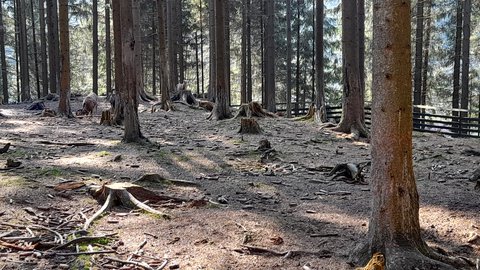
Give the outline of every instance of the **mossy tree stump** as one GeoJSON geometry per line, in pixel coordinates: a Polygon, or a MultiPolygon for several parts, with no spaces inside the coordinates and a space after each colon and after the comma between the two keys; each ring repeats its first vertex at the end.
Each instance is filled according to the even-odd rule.
{"type": "Polygon", "coordinates": [[[258,134],[262,132],[262,131],[259,125],[255,119],[253,118],[242,118],[240,124],[240,128],[239,133],[246,134],[258,134]]]}

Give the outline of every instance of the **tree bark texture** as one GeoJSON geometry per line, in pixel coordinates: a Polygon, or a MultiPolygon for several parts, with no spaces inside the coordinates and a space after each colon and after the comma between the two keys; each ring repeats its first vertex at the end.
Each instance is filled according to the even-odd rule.
{"type": "Polygon", "coordinates": [[[324,36],[323,31],[324,9],[324,0],[316,0],[315,40],[315,65],[316,89],[315,101],[316,113],[315,120],[322,122],[326,122],[326,111],[325,102],[324,79],[324,41],[323,43],[324,36]]]}
{"type": "Polygon", "coordinates": [[[58,62],[56,58],[57,56],[57,50],[58,46],[56,36],[58,36],[58,31],[55,30],[57,29],[55,26],[56,22],[54,19],[54,15],[57,11],[56,9],[56,5],[54,5],[55,0],[46,0],[47,17],[48,35],[48,51],[49,73],[49,87],[50,93],[58,93],[59,90],[57,86],[58,80],[58,76],[57,78],[59,66],[57,64],[58,62]]]}
{"type": "MultiPolygon", "coordinates": [[[[247,0],[242,0],[242,26],[241,49],[241,83],[240,81],[241,104],[243,104],[247,103],[247,76],[246,72],[247,52],[246,44],[247,42],[247,19],[246,21],[247,15],[247,0]]],[[[287,13],[288,11],[288,6],[287,8],[287,13]]]]}
{"type": "MultiPolygon", "coordinates": [[[[463,18],[462,11],[463,11],[462,4],[462,0],[457,0],[456,19],[456,27],[455,42],[454,59],[453,82],[452,105],[452,109],[458,109],[460,104],[460,80],[461,58],[462,36],[462,32],[463,18]]],[[[458,116],[458,111],[453,111],[453,116],[458,116]]]]}
{"type": "MultiPolygon", "coordinates": [[[[413,105],[421,105],[422,81],[423,52],[424,18],[424,0],[420,1],[417,1],[416,8],[416,24],[415,47],[415,55],[414,78],[414,90],[413,105]]],[[[414,112],[420,112],[420,108],[414,108],[414,112]]]]}
{"type": "Polygon", "coordinates": [[[0,52],[1,70],[2,78],[3,100],[3,104],[8,104],[9,102],[9,94],[8,88],[7,69],[6,59],[5,44],[5,26],[3,20],[3,5],[1,1],[0,4],[0,52]]]}
{"type": "Polygon", "coordinates": [[[112,93],[112,62],[111,53],[112,55],[111,48],[111,37],[110,16],[110,1],[106,0],[105,7],[105,38],[106,68],[106,87],[107,95],[111,95],[112,93]]]}
{"type": "Polygon", "coordinates": [[[62,115],[68,117],[74,117],[71,111],[70,102],[70,59],[69,55],[70,51],[69,34],[68,11],[68,0],[59,0],[59,28],[60,32],[61,64],[60,91],[59,104],[58,111],[59,115],[62,115]]]}
{"type": "Polygon", "coordinates": [[[216,94],[216,77],[217,79],[216,72],[216,62],[217,52],[215,51],[216,47],[215,30],[215,16],[214,18],[215,10],[215,0],[209,0],[208,6],[209,10],[209,40],[210,45],[209,54],[209,90],[208,97],[209,95],[209,100],[215,102],[216,94]]]}
{"type": "MultiPolygon", "coordinates": [[[[214,7],[215,15],[215,39],[216,62],[215,67],[225,67],[225,33],[225,0],[215,0],[215,9],[214,7]]],[[[230,111],[228,101],[228,95],[226,85],[226,70],[223,68],[219,68],[216,72],[216,99],[215,106],[212,112],[212,117],[216,120],[221,120],[226,119],[230,117],[230,111]]]]}
{"type": "Polygon", "coordinates": [[[274,30],[274,0],[266,0],[265,4],[266,14],[265,37],[265,89],[265,107],[268,111],[272,112],[276,112],[275,85],[275,53],[274,30]]]}
{"type": "Polygon", "coordinates": [[[342,0],[342,40],[343,62],[343,91],[342,114],[341,120],[336,129],[336,131],[347,133],[352,133],[359,136],[367,137],[368,133],[364,121],[364,108],[362,92],[360,85],[359,52],[357,5],[356,1],[350,1],[342,0]]]}
{"type": "MultiPolygon", "coordinates": [[[[470,27],[471,21],[471,0],[464,0],[463,4],[463,25],[462,32],[463,30],[462,53],[462,69],[461,73],[462,83],[461,82],[462,87],[461,100],[460,104],[461,109],[468,110],[469,108],[469,80],[470,58],[470,41],[471,31],[470,27]]],[[[468,112],[464,112],[462,111],[460,115],[463,117],[468,117],[468,112]]]]}
{"type": "Polygon", "coordinates": [[[159,64],[160,82],[161,104],[161,108],[164,110],[169,110],[170,108],[169,102],[170,102],[170,93],[169,89],[171,85],[169,77],[170,72],[167,70],[170,66],[168,63],[168,56],[166,43],[165,24],[166,19],[164,14],[165,6],[165,0],[157,0],[158,27],[159,54],[160,66],[159,64]]]}
{"type": "Polygon", "coordinates": [[[27,35],[26,20],[26,5],[25,0],[17,0],[17,8],[19,24],[19,45],[20,67],[21,89],[21,101],[27,101],[31,99],[30,90],[30,83],[28,53],[27,35]]]}
{"type": "Polygon", "coordinates": [[[45,0],[39,0],[38,4],[39,6],[39,12],[40,34],[40,43],[41,65],[41,70],[42,92],[42,96],[48,95],[48,87],[49,83],[48,78],[47,45],[46,27],[45,18],[45,0]]]}
{"type": "Polygon", "coordinates": [[[98,37],[98,2],[96,1],[92,1],[92,41],[93,39],[92,48],[92,57],[93,61],[92,66],[92,91],[96,94],[98,95],[98,56],[99,52],[98,43],[99,38],[98,37]]]}
{"type": "Polygon", "coordinates": [[[40,77],[39,75],[38,60],[37,40],[36,31],[35,15],[34,10],[34,0],[30,0],[30,8],[31,22],[33,41],[32,39],[33,52],[34,64],[35,78],[37,97],[38,99],[41,98],[40,77]]]}
{"type": "Polygon", "coordinates": [[[120,98],[121,94],[124,90],[123,80],[122,61],[122,47],[121,26],[120,1],[112,1],[113,24],[114,38],[114,49],[115,81],[115,97],[114,118],[113,120],[114,124],[119,125],[123,124],[124,118],[124,107],[122,102],[120,102],[120,98]]]}
{"type": "Polygon", "coordinates": [[[291,42],[292,44],[291,21],[292,17],[291,4],[292,0],[287,0],[287,12],[286,16],[287,40],[287,51],[286,66],[287,70],[286,97],[286,117],[289,118],[293,115],[291,113],[292,109],[292,105],[291,103],[292,95],[292,68],[291,64],[292,60],[292,47],[291,42]]]}

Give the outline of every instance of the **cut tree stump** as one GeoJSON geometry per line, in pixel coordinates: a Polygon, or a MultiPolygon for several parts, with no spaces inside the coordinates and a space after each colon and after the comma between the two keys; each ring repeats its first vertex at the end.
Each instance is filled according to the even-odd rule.
{"type": "Polygon", "coordinates": [[[169,215],[154,209],[142,202],[143,201],[148,201],[153,203],[163,201],[169,201],[173,198],[159,195],[138,185],[126,182],[121,182],[119,183],[113,183],[104,185],[94,191],[93,196],[95,198],[103,203],[102,207],[90,218],[85,223],[83,229],[87,230],[91,223],[112,207],[115,203],[129,207],[137,207],[147,212],[164,218],[169,219],[169,215]]]}
{"type": "Polygon", "coordinates": [[[269,117],[274,118],[279,117],[275,114],[267,111],[263,109],[261,105],[257,102],[251,102],[247,104],[242,104],[239,109],[239,110],[235,116],[234,119],[241,117],[245,117],[250,118],[253,116],[258,117],[269,117]]]}
{"type": "Polygon", "coordinates": [[[42,111],[41,116],[44,117],[54,117],[58,114],[53,110],[48,108],[46,108],[42,111]]]}
{"type": "Polygon", "coordinates": [[[100,123],[100,125],[104,125],[111,126],[113,125],[113,119],[112,114],[110,109],[108,110],[106,110],[102,111],[100,123]]]}
{"type": "Polygon", "coordinates": [[[213,110],[215,103],[214,103],[210,101],[202,100],[198,100],[198,106],[206,110],[211,112],[213,110]]]}
{"type": "Polygon", "coordinates": [[[258,134],[262,132],[262,131],[259,125],[255,119],[253,118],[242,118],[241,120],[239,133],[246,134],[258,134]]]}

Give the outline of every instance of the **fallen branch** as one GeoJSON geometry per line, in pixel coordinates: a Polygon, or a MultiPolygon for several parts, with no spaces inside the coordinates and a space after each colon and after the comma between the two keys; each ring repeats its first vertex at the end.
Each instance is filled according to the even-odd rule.
{"type": "Polygon", "coordinates": [[[106,257],[105,259],[116,262],[124,264],[134,265],[142,268],[148,270],[156,270],[145,262],[129,261],[122,260],[111,257],[106,257]]]}
{"type": "Polygon", "coordinates": [[[285,258],[290,258],[295,256],[304,255],[311,255],[316,256],[320,258],[328,258],[332,256],[331,252],[327,250],[317,251],[305,251],[299,250],[285,251],[281,252],[260,247],[246,245],[242,245],[242,247],[246,248],[248,252],[253,253],[264,254],[268,256],[281,256],[285,258]]]}
{"type": "Polygon", "coordinates": [[[11,145],[11,143],[7,143],[1,150],[0,148],[0,154],[6,153],[9,149],[9,148],[11,145]]]}
{"type": "Polygon", "coordinates": [[[64,143],[60,142],[46,141],[39,141],[37,142],[41,144],[54,145],[72,146],[94,146],[97,144],[82,142],[78,142],[64,143]]]}
{"type": "Polygon", "coordinates": [[[113,236],[117,235],[117,233],[112,233],[112,234],[97,236],[88,236],[76,238],[66,243],[61,245],[54,248],[52,249],[57,250],[62,249],[74,244],[87,242],[105,238],[109,238],[113,236]]]}
{"type": "Polygon", "coordinates": [[[54,255],[59,256],[75,256],[88,255],[103,254],[114,253],[117,251],[113,250],[100,250],[98,251],[94,251],[82,252],[64,253],[54,253],[54,255]]]}

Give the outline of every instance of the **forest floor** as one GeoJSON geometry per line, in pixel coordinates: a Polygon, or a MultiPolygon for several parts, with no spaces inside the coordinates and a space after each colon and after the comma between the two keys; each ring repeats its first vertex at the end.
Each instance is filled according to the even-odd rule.
{"type": "MultiPolygon", "coordinates": [[[[22,162],[19,167],[0,171],[0,269],[143,269],[132,264],[116,262],[112,259],[126,260],[132,256],[134,261],[147,263],[153,270],[167,260],[166,269],[354,269],[347,262],[350,250],[366,236],[371,197],[369,187],[370,175],[367,167],[364,184],[354,184],[330,179],[327,168],[343,163],[362,163],[370,160],[370,144],[366,141],[352,141],[346,136],[318,128],[313,122],[302,122],[281,118],[257,119],[264,132],[259,135],[241,135],[237,133],[240,120],[207,121],[208,112],[177,105],[177,111],[150,113],[150,104],[140,104],[141,131],[152,143],[142,145],[121,143],[123,128],[99,125],[99,113],[110,105],[102,100],[99,111],[94,116],[71,119],[40,117],[37,111],[25,111],[26,104],[2,106],[0,110],[7,118],[0,118],[0,148],[7,143],[13,144],[7,152],[0,155],[0,168],[4,167],[8,158],[22,162]],[[170,215],[170,220],[118,205],[92,224],[88,231],[90,236],[116,234],[107,238],[75,244],[57,250],[48,248],[59,244],[51,242],[60,238],[54,232],[62,233],[66,241],[79,237],[86,218],[91,217],[101,206],[84,187],[73,189],[57,186],[62,183],[101,184],[109,182],[129,182],[152,172],[169,179],[179,179],[193,182],[199,186],[177,185],[175,181],[161,185],[150,183],[147,188],[159,194],[186,199],[185,203],[165,202],[160,205],[147,204],[170,215]],[[261,162],[262,153],[256,151],[261,139],[268,139],[277,155],[261,162]],[[64,254],[91,251],[107,253],[94,255],[64,254]]],[[[480,157],[470,153],[480,150],[480,140],[456,138],[436,134],[414,133],[414,166],[420,197],[420,220],[423,236],[428,244],[452,255],[467,257],[474,261],[480,257],[480,241],[467,241],[480,233],[480,194],[468,180],[473,171],[480,166],[480,157]]],[[[72,103],[74,112],[82,105],[80,99],[72,103]]],[[[46,102],[46,106],[56,110],[57,102],[46,102]]]]}

